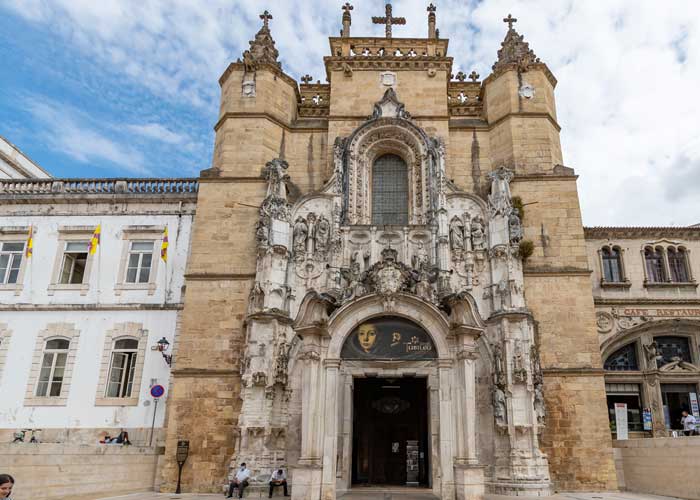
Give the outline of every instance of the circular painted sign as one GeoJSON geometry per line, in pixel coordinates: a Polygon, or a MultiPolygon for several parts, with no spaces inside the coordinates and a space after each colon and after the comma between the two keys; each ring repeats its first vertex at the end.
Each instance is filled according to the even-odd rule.
{"type": "Polygon", "coordinates": [[[159,398],[163,396],[165,392],[164,386],[160,385],[155,385],[151,387],[150,392],[151,396],[154,398],[159,398]]]}

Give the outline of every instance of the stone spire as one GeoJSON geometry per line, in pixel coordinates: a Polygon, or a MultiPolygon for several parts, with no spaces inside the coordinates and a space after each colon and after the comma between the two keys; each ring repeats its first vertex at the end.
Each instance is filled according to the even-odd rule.
{"type": "Polygon", "coordinates": [[[350,11],[353,10],[353,6],[347,1],[342,8],[343,12],[342,19],[342,25],[343,27],[341,32],[341,36],[346,38],[350,36],[351,16],[350,11]]]}
{"type": "Polygon", "coordinates": [[[269,27],[269,21],[274,17],[266,10],[259,16],[263,21],[263,25],[256,35],[254,40],[250,41],[250,47],[249,51],[244,52],[244,63],[247,56],[251,62],[256,65],[266,63],[281,66],[278,60],[279,52],[275,47],[275,43],[272,37],[269,27]]]}
{"type": "Polygon", "coordinates": [[[496,72],[507,65],[515,63],[522,69],[526,70],[529,64],[541,62],[529,47],[528,43],[524,41],[523,35],[519,35],[517,31],[513,28],[513,24],[518,21],[509,14],[503,21],[508,24],[509,28],[505,38],[501,45],[501,49],[498,52],[498,58],[492,67],[492,71],[496,72]]]}
{"type": "Polygon", "coordinates": [[[437,38],[436,27],[436,6],[432,3],[427,7],[428,17],[428,38],[437,38]]]}

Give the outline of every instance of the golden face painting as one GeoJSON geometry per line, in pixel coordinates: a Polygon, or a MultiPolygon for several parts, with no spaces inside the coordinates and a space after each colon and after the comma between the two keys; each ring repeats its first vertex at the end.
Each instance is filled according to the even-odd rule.
{"type": "Polygon", "coordinates": [[[358,332],[357,334],[359,343],[362,348],[365,352],[369,352],[372,348],[376,342],[377,333],[376,326],[369,324],[363,324],[358,328],[358,332]]]}

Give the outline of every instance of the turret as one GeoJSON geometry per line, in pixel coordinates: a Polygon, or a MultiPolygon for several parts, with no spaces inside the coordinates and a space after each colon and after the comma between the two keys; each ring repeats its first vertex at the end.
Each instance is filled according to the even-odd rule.
{"type": "Polygon", "coordinates": [[[219,118],[215,126],[216,134],[213,167],[229,175],[250,175],[252,166],[256,169],[281,153],[278,146],[282,141],[283,127],[290,124],[296,119],[298,95],[297,82],[283,71],[269,26],[272,15],[266,10],[260,17],[263,21],[263,26],[249,43],[251,47],[243,52],[242,58],[230,64],[219,80],[222,92],[219,118]],[[267,118],[267,126],[262,130],[245,126],[249,119],[260,116],[267,118]]]}
{"type": "Polygon", "coordinates": [[[524,38],[512,26],[517,20],[510,15],[502,20],[507,23],[509,27],[490,76],[483,81],[486,120],[494,127],[496,133],[491,133],[491,149],[494,153],[493,163],[509,165],[515,168],[517,174],[526,173],[550,173],[555,165],[562,163],[561,150],[554,98],[555,78],[547,66],[539,60],[524,38]]]}

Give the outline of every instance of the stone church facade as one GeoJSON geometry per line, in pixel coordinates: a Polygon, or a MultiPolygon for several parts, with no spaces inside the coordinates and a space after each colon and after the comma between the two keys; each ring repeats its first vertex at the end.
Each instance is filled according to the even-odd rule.
{"type": "Polygon", "coordinates": [[[220,79],[222,93],[212,167],[202,172],[188,265],[186,293],[169,397],[164,488],[171,491],[177,478],[176,441],[190,440],[190,456],[181,476],[188,491],[221,491],[230,469],[243,460],[261,481],[275,466],[289,468],[294,499],[331,499],[359,484],[406,484],[426,486],[439,498],[477,498],[484,493],[545,495],[556,489],[591,490],[616,489],[616,483],[588,255],[581,221],[574,170],[563,165],[554,97],[555,77],[514,28],[512,17],[491,73],[481,81],[476,73],[453,75],[447,40],[437,34],[435,7],[428,7],[427,38],[392,38],[392,24],[403,24],[387,6],[384,38],[350,36],[352,7],[345,4],[340,37],[330,37],[330,54],[325,57],[326,84],[306,76],[300,85],[282,70],[271,31],[272,15],[262,14],[263,25],[240,60],[229,65],[220,79]]]}

